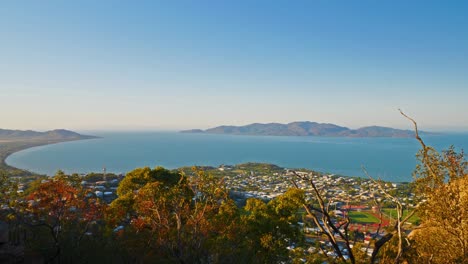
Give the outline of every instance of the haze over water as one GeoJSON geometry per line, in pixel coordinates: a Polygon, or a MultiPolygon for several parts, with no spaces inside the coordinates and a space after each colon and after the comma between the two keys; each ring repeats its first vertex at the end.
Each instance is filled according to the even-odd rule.
{"type": "MultiPolygon", "coordinates": [[[[247,162],[262,162],[275,164],[287,168],[306,168],[329,173],[365,177],[360,166],[364,166],[372,176],[395,182],[411,181],[416,162],[415,156],[420,146],[414,138],[353,138],[307,137],[251,136],[218,135],[204,134],[187,134],[172,132],[138,132],[103,133],[92,133],[103,138],[98,139],[69,142],[32,148],[15,153],[6,159],[9,165],[52,176],[59,169],[69,173],[101,172],[105,165],[108,172],[125,173],[138,167],[147,166],[151,167],[160,166],[173,169],[184,166],[203,165],[218,166],[222,164],[235,164],[247,162]]],[[[468,148],[468,134],[447,134],[423,137],[427,144],[441,150],[453,145],[459,150],[468,148]]]]}

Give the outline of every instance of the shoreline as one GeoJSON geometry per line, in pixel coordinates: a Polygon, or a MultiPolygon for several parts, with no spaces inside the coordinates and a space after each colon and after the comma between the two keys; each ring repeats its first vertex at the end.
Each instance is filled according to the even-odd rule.
{"type": "Polygon", "coordinates": [[[6,161],[8,157],[17,152],[36,147],[56,144],[75,141],[95,139],[100,137],[88,137],[86,138],[62,139],[27,139],[23,140],[19,139],[4,140],[0,141],[0,171],[4,171],[13,176],[23,176],[42,175],[42,174],[34,172],[19,168],[9,165],[6,161]]]}
{"type": "MultiPolygon", "coordinates": [[[[48,170],[41,171],[40,164],[38,171],[30,167],[27,167],[27,163],[22,167],[21,163],[17,163],[18,167],[13,165],[15,163],[7,163],[7,159],[13,154],[20,151],[36,147],[74,141],[89,139],[95,139],[100,137],[89,137],[84,138],[62,139],[45,140],[43,139],[11,140],[0,140],[0,171],[2,170],[6,171],[9,175],[21,177],[21,176],[42,175],[55,175],[55,170],[47,171],[48,170]]],[[[262,161],[265,162],[287,168],[297,170],[302,168],[307,170],[311,170],[324,173],[330,173],[353,178],[367,178],[357,173],[349,173],[346,169],[339,166],[334,166],[336,169],[330,169],[326,167],[322,168],[309,166],[300,163],[299,166],[294,166],[288,163],[288,161],[274,160],[262,161]]],[[[387,177],[386,181],[394,183],[400,183],[411,182],[412,179],[404,177],[397,177],[387,177]]],[[[170,166],[159,164],[169,169],[178,169],[185,166],[194,165],[193,163],[183,163],[176,166],[170,166]]],[[[201,167],[208,166],[218,167],[223,163],[214,163],[208,162],[209,166],[207,163],[197,165],[201,167]]],[[[122,173],[126,170],[121,170],[117,168],[113,173],[122,173]]],[[[86,170],[86,164],[82,173],[87,173],[90,171],[86,170]]],[[[20,155],[28,155],[26,152],[20,155]]],[[[150,162],[144,164],[155,164],[150,162]]],[[[37,152],[41,152],[43,148],[42,148],[37,152]]],[[[60,168],[61,164],[56,166],[60,168]]],[[[36,152],[34,149],[31,153],[36,152]]],[[[232,162],[237,166],[236,162],[232,162]]],[[[69,171],[72,172],[79,172],[77,171],[69,171]]],[[[101,170],[95,170],[98,172],[101,170]]]]}

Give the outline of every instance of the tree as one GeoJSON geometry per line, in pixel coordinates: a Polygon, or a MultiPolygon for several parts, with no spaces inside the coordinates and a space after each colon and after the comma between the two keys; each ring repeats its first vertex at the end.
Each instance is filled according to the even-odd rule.
{"type": "Polygon", "coordinates": [[[0,220],[6,221],[10,219],[14,218],[15,210],[18,204],[19,200],[19,196],[17,192],[18,190],[18,182],[12,179],[4,172],[0,170],[0,220]]]}
{"type": "Polygon", "coordinates": [[[467,162],[464,157],[464,152],[458,153],[452,148],[440,154],[431,148],[426,151],[419,154],[421,160],[425,159],[429,166],[419,166],[415,172],[417,188],[418,192],[424,195],[425,201],[421,206],[419,213],[421,220],[421,224],[417,229],[413,231],[410,237],[414,244],[414,250],[418,261],[429,263],[466,263],[468,260],[468,181],[467,162]]]}
{"type": "Polygon", "coordinates": [[[124,196],[130,193],[136,192],[138,190],[148,183],[157,181],[164,183],[168,185],[174,185],[178,183],[181,179],[182,175],[176,172],[172,172],[162,167],[157,167],[153,170],[148,167],[138,168],[126,174],[125,178],[121,181],[118,187],[117,192],[118,196],[124,196]]]}
{"type": "Polygon", "coordinates": [[[20,222],[22,209],[22,204],[20,200],[20,196],[17,191],[18,189],[18,182],[9,177],[6,172],[0,171],[0,262],[4,261],[10,263],[15,263],[22,258],[23,253],[19,245],[21,241],[21,235],[22,227],[20,222]]]}
{"type": "Polygon", "coordinates": [[[121,224],[129,224],[132,219],[136,216],[134,206],[136,196],[139,190],[147,184],[157,182],[163,183],[168,187],[178,183],[181,179],[181,175],[179,173],[170,171],[161,167],[158,167],[154,169],[150,169],[148,166],[143,168],[138,168],[128,173],[119,184],[117,191],[118,198],[112,202],[109,209],[106,213],[106,219],[110,225],[114,228],[121,224]]]}
{"type": "Polygon", "coordinates": [[[224,258],[233,252],[233,247],[227,248],[236,236],[236,232],[239,216],[238,209],[229,197],[225,186],[220,179],[215,178],[201,171],[196,171],[195,175],[190,178],[182,174],[167,171],[161,168],[150,170],[145,168],[136,170],[127,175],[128,179],[122,182],[118,190],[120,197],[110,205],[114,209],[128,208],[132,213],[128,216],[122,216],[128,219],[126,227],[121,238],[124,244],[133,251],[132,255],[139,255],[136,261],[142,261],[154,258],[156,256],[162,261],[191,262],[204,262],[217,260],[227,262],[224,258]]]}
{"type": "Polygon", "coordinates": [[[244,232],[245,239],[243,245],[244,250],[249,254],[248,257],[253,263],[276,263],[289,260],[290,258],[287,247],[295,245],[302,241],[302,233],[297,224],[298,220],[297,212],[304,202],[305,198],[304,191],[297,188],[291,188],[285,193],[266,203],[260,199],[254,198],[248,199],[244,208],[246,214],[242,216],[241,222],[243,227],[245,227],[244,232]]]}
{"type": "Polygon", "coordinates": [[[71,260],[70,257],[75,255],[80,248],[80,244],[86,236],[96,236],[97,232],[93,233],[92,230],[97,228],[97,222],[101,220],[105,205],[100,200],[88,195],[85,191],[74,187],[62,177],[58,177],[43,183],[27,197],[29,204],[27,209],[28,215],[23,219],[31,229],[31,237],[28,238],[33,242],[33,248],[40,251],[44,255],[47,262],[66,262],[71,260]]]}
{"type": "Polygon", "coordinates": [[[467,220],[468,197],[467,182],[467,164],[463,152],[457,153],[452,146],[441,154],[433,148],[426,145],[419,135],[417,122],[400,110],[401,114],[413,123],[415,132],[415,137],[421,145],[421,149],[417,155],[419,161],[414,174],[414,185],[419,202],[413,213],[417,211],[421,219],[421,225],[414,230],[407,238],[402,230],[402,226],[411,215],[410,213],[404,220],[402,216],[403,207],[400,201],[388,193],[379,185],[382,192],[397,205],[397,219],[394,231],[389,233],[376,242],[376,248],[372,257],[372,262],[376,258],[380,248],[384,248],[380,257],[380,261],[387,262],[387,256],[391,256],[395,263],[400,263],[405,259],[413,262],[430,263],[463,263],[467,261],[467,249],[468,241],[467,220]],[[397,234],[397,242],[395,247],[394,234],[397,234]]]}

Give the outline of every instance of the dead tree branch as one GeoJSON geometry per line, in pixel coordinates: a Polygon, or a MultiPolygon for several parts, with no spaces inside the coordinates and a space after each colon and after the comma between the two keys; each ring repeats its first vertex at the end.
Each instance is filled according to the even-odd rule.
{"type": "Polygon", "coordinates": [[[431,175],[434,179],[437,178],[436,174],[428,161],[428,157],[427,153],[429,149],[420,136],[419,133],[417,122],[406,114],[400,109],[398,109],[401,114],[402,115],[413,123],[415,132],[415,137],[421,145],[422,146],[423,154],[423,161],[424,165],[427,169],[431,175]]]}
{"type": "Polygon", "coordinates": [[[386,235],[379,240],[375,243],[376,245],[373,252],[371,259],[371,263],[374,263],[377,255],[382,246],[390,240],[394,235],[398,235],[398,250],[397,255],[395,258],[395,263],[399,263],[404,251],[403,242],[403,235],[402,237],[403,230],[403,226],[408,220],[417,210],[418,206],[409,214],[403,219],[403,210],[404,206],[398,198],[388,193],[383,186],[382,183],[376,180],[372,177],[370,175],[364,167],[361,167],[364,173],[377,187],[380,192],[388,199],[395,203],[396,207],[397,216],[396,221],[393,232],[386,235]]]}
{"type": "MultiPolygon", "coordinates": [[[[349,260],[354,264],[355,260],[349,241],[348,228],[350,221],[348,214],[343,223],[336,225],[332,222],[332,217],[329,212],[329,207],[330,203],[326,204],[323,198],[315,184],[313,180],[309,177],[299,175],[297,172],[293,171],[292,172],[297,178],[308,182],[313,189],[313,193],[319,205],[319,208],[315,208],[308,204],[302,204],[308,215],[312,218],[314,222],[317,226],[327,237],[339,258],[344,262],[347,262],[338,244],[335,234],[337,234],[345,243],[349,256],[349,260]],[[339,229],[343,226],[344,232],[339,229]],[[321,222],[319,219],[320,216],[321,222]]],[[[292,180],[293,185],[297,188],[299,188],[296,182],[292,180]]]]}

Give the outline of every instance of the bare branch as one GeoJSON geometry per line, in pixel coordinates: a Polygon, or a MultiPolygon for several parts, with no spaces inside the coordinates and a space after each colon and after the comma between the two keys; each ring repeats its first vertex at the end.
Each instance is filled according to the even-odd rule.
{"type": "MultiPolygon", "coordinates": [[[[317,213],[321,214],[322,222],[322,225],[316,216],[312,211],[309,205],[305,204],[303,206],[306,210],[309,216],[313,219],[315,223],[319,228],[327,237],[329,241],[332,245],[339,258],[344,262],[346,261],[338,245],[338,243],[334,235],[338,234],[340,238],[344,240],[347,248],[350,260],[352,263],[356,263],[350,246],[348,234],[349,217],[347,217],[344,224],[345,234],[339,230],[343,223],[339,225],[340,227],[335,226],[329,213],[329,207],[330,203],[326,204],[322,196],[314,183],[313,179],[300,175],[294,171],[291,172],[298,178],[302,180],[308,181],[312,187],[320,208],[315,210],[317,213]]],[[[294,180],[291,180],[294,186],[298,187],[294,180]]]]}
{"type": "Polygon", "coordinates": [[[415,136],[415,138],[419,141],[423,148],[424,149],[426,149],[426,145],[425,144],[419,135],[419,133],[417,123],[414,119],[405,114],[401,109],[398,109],[401,114],[402,115],[409,120],[414,124],[415,136]]]}
{"type": "Polygon", "coordinates": [[[393,196],[387,192],[381,183],[372,178],[364,167],[362,167],[363,171],[368,178],[377,185],[377,187],[387,198],[391,200],[396,204],[397,208],[397,217],[396,222],[394,227],[395,231],[386,235],[376,242],[374,251],[372,255],[371,262],[372,263],[374,262],[378,252],[382,246],[386,243],[393,237],[393,233],[396,233],[398,236],[398,250],[397,254],[395,258],[395,263],[399,263],[401,257],[402,257],[404,249],[403,248],[402,225],[413,215],[415,211],[412,212],[408,218],[408,216],[402,221],[403,210],[403,206],[399,199],[393,196]]]}
{"type": "Polygon", "coordinates": [[[417,123],[414,119],[405,114],[401,109],[398,109],[401,114],[402,115],[413,123],[415,131],[415,138],[418,140],[422,147],[423,151],[423,162],[425,166],[428,170],[433,178],[436,179],[437,177],[434,171],[430,165],[429,166],[427,151],[428,153],[428,148],[422,139],[419,135],[419,133],[417,123]]]}

